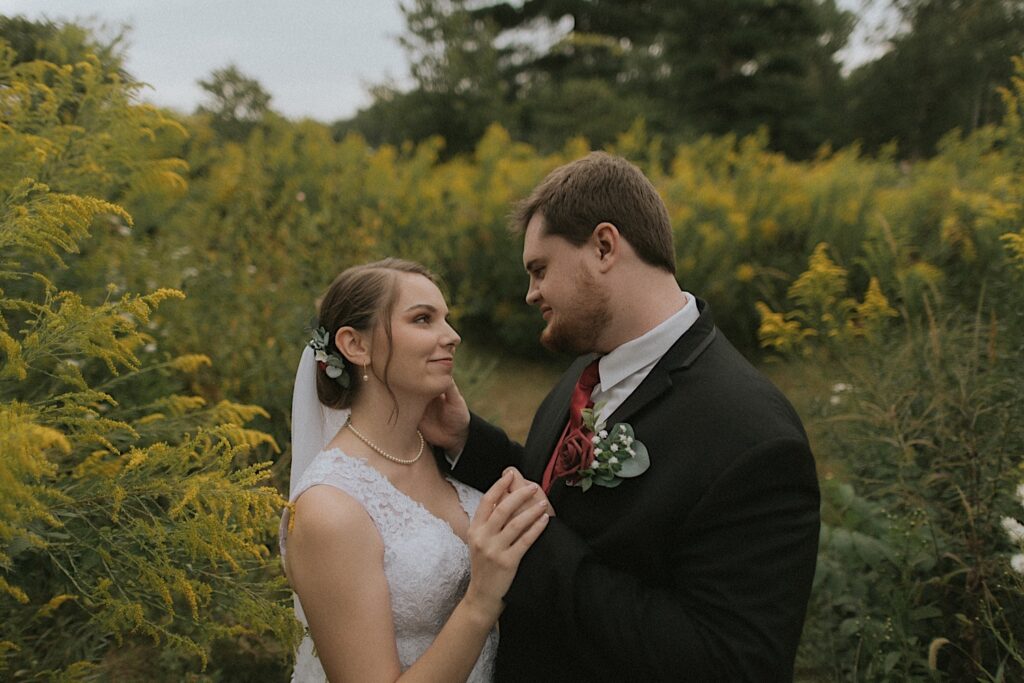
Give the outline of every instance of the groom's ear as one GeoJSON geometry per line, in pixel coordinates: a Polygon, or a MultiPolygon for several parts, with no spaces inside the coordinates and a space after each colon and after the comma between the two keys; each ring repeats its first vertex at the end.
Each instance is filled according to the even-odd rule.
{"type": "Polygon", "coordinates": [[[344,326],[339,328],[334,337],[335,346],[348,361],[357,365],[369,364],[370,360],[370,350],[367,335],[350,326],[344,326]]]}
{"type": "Polygon", "coordinates": [[[598,259],[597,272],[607,272],[620,256],[622,237],[614,224],[607,222],[602,222],[596,226],[591,235],[590,245],[598,259]]]}

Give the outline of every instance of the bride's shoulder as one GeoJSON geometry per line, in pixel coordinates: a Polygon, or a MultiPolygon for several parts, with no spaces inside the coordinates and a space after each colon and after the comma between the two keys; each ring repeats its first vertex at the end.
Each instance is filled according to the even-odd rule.
{"type": "Polygon", "coordinates": [[[366,514],[361,503],[346,491],[327,483],[318,483],[310,486],[299,495],[294,504],[296,511],[304,511],[309,519],[323,519],[328,520],[335,517],[349,517],[364,518],[366,514]]]}
{"type": "Polygon", "coordinates": [[[342,484],[354,480],[358,481],[367,478],[366,471],[368,467],[363,459],[350,456],[340,449],[335,447],[320,451],[312,460],[298,479],[292,486],[292,495],[295,499],[308,488],[315,485],[325,483],[333,483],[347,490],[349,486],[342,484]]]}
{"type": "Polygon", "coordinates": [[[310,486],[295,502],[289,531],[282,535],[282,540],[287,536],[287,553],[282,542],[282,554],[288,579],[302,602],[308,616],[312,607],[357,594],[378,577],[383,577],[384,549],[383,542],[374,525],[358,502],[345,492],[329,485],[310,486]]]}
{"type": "Polygon", "coordinates": [[[373,546],[380,544],[380,537],[372,520],[361,503],[345,491],[328,484],[318,484],[308,487],[295,501],[288,541],[293,549],[298,544],[308,543],[312,546],[328,543],[362,544],[373,546]]]}

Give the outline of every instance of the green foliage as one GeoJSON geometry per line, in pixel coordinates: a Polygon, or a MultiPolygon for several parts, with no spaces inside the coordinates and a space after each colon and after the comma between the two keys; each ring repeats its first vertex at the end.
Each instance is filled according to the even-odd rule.
{"type": "Polygon", "coordinates": [[[22,16],[0,16],[0,35],[15,52],[15,63],[41,61],[62,65],[75,64],[92,59],[98,59],[104,73],[116,74],[122,81],[129,78],[124,68],[125,33],[122,29],[109,36],[101,36],[106,31],[98,31],[86,26],[70,23],[57,22],[45,19],[32,21],[22,16]]]}
{"type": "Polygon", "coordinates": [[[622,97],[606,80],[595,78],[571,78],[563,81],[544,82],[535,86],[535,91],[530,100],[522,103],[518,110],[518,129],[528,131],[525,137],[541,150],[557,150],[563,145],[565,139],[579,136],[587,139],[596,148],[613,144],[620,134],[627,131],[638,121],[644,122],[650,114],[641,101],[622,97]]]}
{"type": "Polygon", "coordinates": [[[1024,673],[1021,646],[1013,640],[1024,628],[1024,595],[1011,573],[1007,541],[1000,527],[1001,518],[1011,510],[1024,440],[1024,391],[1003,346],[989,336],[994,333],[987,322],[956,322],[956,318],[921,329],[908,329],[906,337],[865,354],[852,350],[842,359],[851,390],[843,394],[847,406],[841,421],[833,421],[829,438],[848,477],[879,512],[875,516],[885,524],[870,533],[890,550],[862,566],[837,539],[865,532],[860,522],[839,516],[831,521],[819,561],[822,573],[805,643],[810,650],[827,644],[830,651],[818,653],[819,664],[830,663],[855,680],[903,680],[925,678],[930,646],[942,638],[943,648],[932,667],[956,680],[970,679],[1012,680],[1024,673]],[[844,640],[826,636],[836,628],[844,640]]]}
{"type": "Polygon", "coordinates": [[[891,49],[879,58],[861,67],[849,77],[849,139],[861,139],[871,150],[896,140],[903,156],[917,158],[934,154],[941,139],[954,128],[967,133],[998,122],[1003,114],[998,89],[1007,83],[1012,73],[1011,58],[1024,52],[1024,4],[1019,1],[987,0],[908,0],[890,3],[900,16],[903,29],[891,39],[891,49]]]}
{"type": "Polygon", "coordinates": [[[800,159],[812,158],[823,145],[861,144],[875,154],[891,145],[902,157],[916,159],[936,155],[942,138],[955,129],[967,134],[998,122],[1003,114],[999,93],[1012,76],[1011,58],[1024,52],[1024,7],[1020,0],[906,0],[852,5],[831,0],[791,0],[784,2],[737,0],[649,0],[640,4],[610,0],[532,0],[528,2],[469,2],[465,0],[418,0],[403,5],[407,31],[398,41],[406,48],[415,84],[406,92],[389,83],[372,88],[374,104],[335,126],[339,136],[358,131],[373,144],[419,142],[438,134],[447,140],[447,153],[469,153],[487,125],[494,121],[547,154],[558,150],[565,139],[583,134],[598,146],[606,145],[642,115],[651,131],[675,144],[706,134],[747,136],[766,129],[770,148],[800,159]],[[844,75],[838,58],[857,22],[870,23],[878,15],[899,19],[872,41],[885,49],[877,58],[844,75]]]}
{"type": "Polygon", "coordinates": [[[669,95],[662,104],[677,109],[701,133],[748,135],[766,127],[772,148],[805,159],[823,143],[834,138],[834,131],[826,127],[839,109],[839,67],[834,54],[843,47],[852,26],[852,17],[833,2],[802,0],[779,2],[715,1],[653,3],[651,17],[659,23],[653,43],[663,47],[668,72],[661,83],[669,95]]]}
{"type": "Polygon", "coordinates": [[[211,119],[210,125],[222,139],[238,141],[244,140],[268,113],[271,97],[256,80],[241,73],[234,64],[214,71],[207,82],[202,80],[198,84],[209,94],[209,104],[199,107],[199,111],[209,115],[211,119]]]}
{"type": "MultiPolygon", "coordinates": [[[[202,347],[214,361],[198,378],[204,391],[214,399],[225,394],[267,407],[272,419],[259,423],[280,440],[286,436],[289,388],[303,331],[314,310],[314,301],[338,271],[355,263],[392,254],[422,260],[443,275],[461,332],[517,354],[538,354],[539,317],[522,301],[525,285],[519,260],[520,238],[506,232],[506,214],[549,170],[588,151],[590,143],[575,138],[548,156],[514,140],[506,128],[491,126],[471,154],[442,158],[443,142],[433,138],[416,145],[374,147],[355,134],[333,141],[333,130],[311,121],[292,123],[272,117],[241,142],[222,141],[204,116],[187,120],[191,139],[179,148],[189,167],[187,194],[162,200],[126,198],[137,225],[130,240],[110,232],[93,270],[107,272],[114,268],[128,290],[144,290],[159,282],[182,289],[190,298],[155,320],[152,332],[166,350],[179,353],[202,347]]],[[[640,122],[616,138],[608,148],[628,156],[652,178],[667,203],[675,235],[680,283],[712,302],[719,324],[740,348],[756,352],[761,318],[755,303],[777,313],[800,334],[811,333],[839,347],[851,337],[878,336],[895,321],[893,310],[925,315],[922,295],[943,284],[944,296],[967,306],[1000,287],[1007,252],[1002,234],[1020,230],[1014,212],[1020,200],[1011,158],[1002,151],[1014,136],[989,130],[964,140],[951,138],[940,157],[907,169],[886,158],[864,158],[856,148],[823,153],[809,162],[795,162],[769,150],[766,136],[707,138],[671,149],[640,122]],[[828,259],[846,274],[843,287],[823,311],[786,318],[788,292],[820,243],[828,243],[828,259]]],[[[825,294],[808,285],[808,294],[825,294]]]]}
{"type": "Polygon", "coordinates": [[[498,64],[500,51],[494,45],[495,31],[490,21],[472,15],[465,0],[416,0],[399,5],[409,31],[398,39],[407,55],[415,87],[405,93],[390,85],[379,85],[372,89],[374,103],[348,121],[337,124],[334,135],[339,139],[350,133],[358,133],[374,145],[387,144],[400,145],[407,141],[422,142],[438,135],[445,140],[445,149],[448,154],[470,152],[492,122],[510,123],[511,111],[507,102],[508,85],[501,80],[498,64]]]}
{"type": "Polygon", "coordinates": [[[182,160],[161,155],[168,133],[181,136],[184,128],[150,108],[133,104],[131,87],[89,55],[74,64],[16,60],[14,51],[0,40],[0,154],[6,160],[0,172],[0,494],[0,676],[7,680],[131,678],[116,654],[126,649],[149,661],[146,678],[179,679],[188,672],[220,669],[211,653],[227,641],[241,649],[270,638],[272,652],[286,650],[298,635],[282,578],[275,572],[268,547],[284,500],[267,484],[269,463],[250,460],[257,450],[277,449],[272,437],[246,425],[266,412],[255,406],[205,399],[183,389],[208,358],[192,355],[139,356],[157,341],[146,331],[157,322],[159,304],[183,294],[163,287],[144,295],[126,293],[117,260],[126,249],[103,249],[130,235],[131,216],[114,201],[161,201],[185,190],[182,160]],[[100,287],[95,277],[113,277],[114,283],[100,287]]]}
{"type": "Polygon", "coordinates": [[[919,513],[906,517],[890,514],[880,502],[858,496],[850,484],[827,479],[823,484],[824,514],[813,593],[796,668],[804,674],[825,680],[886,681],[927,680],[929,676],[929,642],[941,609],[926,593],[927,580],[936,568],[936,557],[941,551],[919,513]]]}
{"type": "MultiPolygon", "coordinates": [[[[168,680],[196,671],[206,655],[210,678],[280,678],[295,627],[282,600],[286,590],[265,549],[281,501],[264,483],[286,486],[287,453],[270,468],[253,462],[286,438],[294,369],[318,295],[348,265],[390,255],[421,259],[445,280],[455,323],[471,345],[536,356],[540,317],[525,304],[520,238],[506,231],[507,210],[552,169],[602,144],[639,164],[665,198],[674,231],[680,284],[710,301],[724,332],[748,353],[760,342],[822,362],[844,389],[818,402],[817,452],[843,484],[828,489],[819,579],[801,660],[804,670],[843,680],[912,679],[941,674],[989,679],[1020,665],[1020,580],[1007,569],[1011,551],[999,519],[1015,513],[1023,404],[1013,365],[1024,349],[1024,72],[1004,92],[1002,124],[943,140],[934,158],[909,165],[843,148],[798,163],[774,151],[769,130],[669,144],[653,119],[640,120],[595,73],[638,58],[594,23],[557,49],[586,58],[530,85],[551,98],[515,112],[544,123],[544,151],[517,141],[519,120],[484,128],[484,118],[451,119],[479,125],[461,153],[426,133],[417,144],[384,145],[310,121],[289,122],[265,108],[241,118],[253,124],[228,132],[209,110],[181,120],[134,102],[135,85],[87,54],[73,63],[26,61],[4,48],[0,65],[0,334],[0,537],[1,649],[10,671],[131,679],[149,675],[132,667],[150,660],[168,680]],[[551,97],[606,104],[587,139],[564,137],[551,97]],[[67,648],[40,647],[59,632],[67,648]]],[[[494,28],[466,16],[453,25],[422,25],[426,37],[438,28],[463,36],[460,51],[438,52],[429,98],[477,107],[441,70],[502,57],[473,49],[473,36],[494,28]]],[[[491,82],[473,81],[476,90],[498,98],[491,82]]]]}
{"type": "Polygon", "coordinates": [[[418,0],[403,6],[408,31],[400,40],[407,49],[415,86],[405,94],[392,87],[377,87],[373,105],[338,127],[342,132],[358,131],[375,143],[419,142],[433,135],[443,135],[451,152],[469,152],[487,125],[495,121],[544,152],[555,152],[567,138],[583,134],[600,146],[610,142],[642,115],[653,132],[676,141],[704,133],[748,135],[766,127],[773,148],[806,158],[834,135],[840,124],[842,81],[834,54],[844,46],[853,18],[830,0],[795,0],[788,2],[676,2],[659,0],[642,3],[586,0],[478,3],[461,0],[418,0]]]}
{"type": "Polygon", "coordinates": [[[763,306],[762,340],[782,351],[815,353],[824,341],[847,390],[834,398],[846,409],[823,425],[831,456],[862,497],[841,485],[828,500],[818,579],[802,655],[808,669],[851,680],[922,680],[943,674],[952,680],[1012,681],[1024,675],[1024,651],[1018,639],[1024,628],[1024,583],[1011,565],[1011,554],[1019,549],[1004,534],[1004,518],[1015,513],[1024,439],[1024,389],[1017,366],[1021,345],[1023,293],[1015,237],[1023,218],[1018,113],[1024,91],[1005,93],[1009,115],[1004,127],[944,143],[942,154],[914,171],[917,186],[891,196],[892,216],[901,222],[879,221],[880,232],[867,232],[859,261],[872,279],[863,306],[846,297],[852,288],[848,275],[818,248],[788,292],[795,308],[785,315],[763,306]],[[843,335],[843,329],[874,330],[870,335],[843,335]]]}
{"type": "Polygon", "coordinates": [[[797,305],[796,309],[786,314],[774,312],[763,302],[758,302],[758,310],[762,320],[759,332],[761,343],[784,352],[791,352],[803,346],[807,351],[810,347],[804,343],[810,338],[816,338],[833,351],[843,348],[858,337],[866,337],[872,341],[878,340],[883,333],[888,319],[899,316],[880,289],[878,278],[872,277],[862,301],[845,296],[848,286],[846,270],[833,262],[827,254],[827,246],[823,243],[816,246],[809,260],[809,268],[797,278],[789,288],[787,296],[797,305]]]}

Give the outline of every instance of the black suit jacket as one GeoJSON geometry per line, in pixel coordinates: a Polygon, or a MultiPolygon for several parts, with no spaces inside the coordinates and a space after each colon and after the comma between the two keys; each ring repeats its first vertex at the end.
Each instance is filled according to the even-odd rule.
{"type": "MultiPolygon", "coordinates": [[[[612,489],[595,486],[586,492],[557,481],[549,497],[558,514],[522,560],[501,616],[498,681],[790,681],[814,571],[819,529],[819,493],[813,460],[801,422],[786,398],[739,354],[714,325],[709,308],[699,301],[700,318],[674,345],[606,424],[629,422],[651,455],[649,471],[612,489]]],[[[590,357],[575,362],[539,407],[524,448],[511,442],[501,431],[472,415],[469,438],[453,474],[470,484],[486,490],[509,464],[519,467],[527,477],[538,482],[565,423],[572,388],[590,357]]]]}

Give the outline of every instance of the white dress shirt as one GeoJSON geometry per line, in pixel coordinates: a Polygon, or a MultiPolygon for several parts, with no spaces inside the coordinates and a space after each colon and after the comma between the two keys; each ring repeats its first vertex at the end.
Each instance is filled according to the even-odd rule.
{"type": "Polygon", "coordinates": [[[654,328],[644,334],[617,347],[599,360],[599,382],[590,396],[596,406],[604,402],[597,419],[598,424],[612,415],[638,387],[657,363],[674,344],[699,318],[699,313],[694,295],[684,291],[686,302],[680,310],[654,328]]]}

